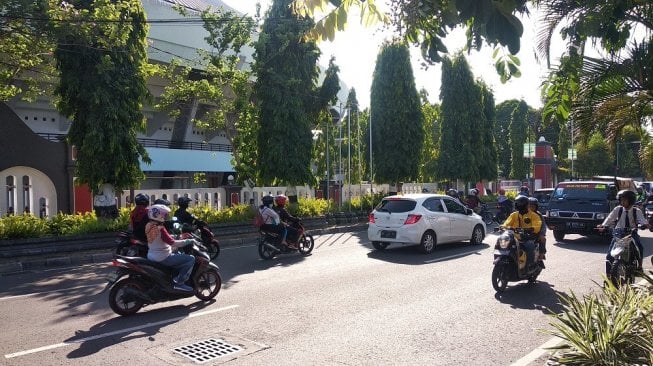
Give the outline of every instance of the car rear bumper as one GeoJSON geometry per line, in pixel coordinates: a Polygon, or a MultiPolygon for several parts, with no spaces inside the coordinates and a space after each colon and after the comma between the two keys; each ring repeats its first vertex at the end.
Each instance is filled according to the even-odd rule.
{"type": "Polygon", "coordinates": [[[392,228],[372,227],[368,227],[368,239],[371,241],[375,241],[391,243],[397,243],[416,244],[420,243],[421,239],[421,234],[419,234],[413,230],[409,232],[400,228],[392,228]],[[393,238],[392,235],[386,235],[393,231],[395,234],[393,238]]]}
{"type": "Polygon", "coordinates": [[[563,219],[557,218],[546,218],[545,221],[547,226],[547,230],[558,231],[569,234],[592,235],[600,235],[601,233],[596,230],[596,226],[601,224],[603,220],[563,219]]]}

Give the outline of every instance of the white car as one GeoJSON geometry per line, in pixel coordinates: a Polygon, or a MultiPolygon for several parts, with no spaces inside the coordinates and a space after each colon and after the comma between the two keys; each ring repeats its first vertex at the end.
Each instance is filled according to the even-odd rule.
{"type": "Polygon", "coordinates": [[[481,217],[452,197],[445,195],[423,193],[399,195],[385,197],[369,215],[368,230],[368,237],[375,249],[382,250],[391,244],[418,245],[422,253],[431,253],[437,244],[465,241],[469,240],[471,244],[481,244],[486,234],[486,226],[481,217]]]}

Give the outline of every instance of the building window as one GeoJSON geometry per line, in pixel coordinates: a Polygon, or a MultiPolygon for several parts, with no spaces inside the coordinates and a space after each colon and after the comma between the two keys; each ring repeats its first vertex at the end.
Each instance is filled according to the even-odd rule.
{"type": "Polygon", "coordinates": [[[31,211],[31,203],[30,196],[31,190],[30,177],[26,175],[24,175],[22,180],[23,186],[23,193],[24,213],[30,213],[31,211]]]}
{"type": "Polygon", "coordinates": [[[6,209],[7,215],[13,215],[15,212],[15,205],[16,193],[15,178],[12,176],[8,176],[6,179],[6,193],[7,205],[6,209]]]}
{"type": "Polygon", "coordinates": [[[48,217],[48,209],[47,200],[45,197],[41,197],[39,200],[39,216],[40,218],[44,218],[48,217]]]}

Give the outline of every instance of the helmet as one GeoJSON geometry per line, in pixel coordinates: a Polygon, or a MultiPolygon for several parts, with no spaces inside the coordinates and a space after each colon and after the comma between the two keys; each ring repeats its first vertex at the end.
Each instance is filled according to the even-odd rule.
{"type": "Polygon", "coordinates": [[[478,189],[474,188],[469,191],[469,192],[471,195],[478,196],[479,192],[478,189]]]}
{"type": "Polygon", "coordinates": [[[268,206],[272,204],[274,200],[274,199],[271,195],[267,195],[261,198],[263,206],[268,206]]]}
{"type": "Polygon", "coordinates": [[[187,197],[180,197],[177,202],[179,207],[182,208],[187,208],[189,204],[191,201],[191,199],[187,197]]]}
{"type": "Polygon", "coordinates": [[[617,199],[620,200],[624,198],[628,200],[630,205],[633,205],[636,201],[636,196],[634,192],[629,190],[620,190],[617,195],[617,199]]]}
{"type": "Polygon", "coordinates": [[[284,207],[287,201],[288,197],[284,195],[277,195],[274,200],[276,205],[282,207],[284,207]]]}
{"type": "Polygon", "coordinates": [[[141,193],[140,193],[135,196],[134,201],[136,205],[145,205],[145,206],[149,205],[150,201],[150,199],[148,195],[141,193]]]}
{"type": "Polygon", "coordinates": [[[528,208],[529,201],[527,196],[521,195],[520,195],[516,197],[514,202],[515,208],[516,209],[522,214],[527,212],[528,208]]]}
{"type": "Polygon", "coordinates": [[[505,190],[503,189],[499,189],[498,194],[501,195],[505,195],[505,190]]]}
{"type": "Polygon", "coordinates": [[[454,189],[451,189],[447,190],[447,195],[451,196],[452,197],[457,197],[457,195],[458,195],[456,190],[454,189]]]}
{"type": "Polygon", "coordinates": [[[533,197],[529,197],[528,200],[529,205],[535,206],[535,210],[538,210],[539,208],[539,202],[537,198],[533,197]]]}
{"type": "Polygon", "coordinates": [[[164,205],[169,207],[172,204],[167,199],[159,198],[160,199],[156,199],[154,202],[155,205],[164,205]]]}
{"type": "Polygon", "coordinates": [[[148,210],[148,216],[150,220],[152,220],[163,223],[170,212],[170,208],[164,205],[159,204],[155,204],[155,205],[150,206],[148,210]]]}

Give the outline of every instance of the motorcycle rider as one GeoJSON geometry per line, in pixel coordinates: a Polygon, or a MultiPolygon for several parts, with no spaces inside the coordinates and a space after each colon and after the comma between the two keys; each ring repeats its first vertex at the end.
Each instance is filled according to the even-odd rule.
{"type": "Polygon", "coordinates": [[[451,197],[458,201],[462,206],[463,204],[458,194],[458,191],[452,188],[452,189],[447,190],[446,194],[451,197]]]}
{"type": "Polygon", "coordinates": [[[180,291],[193,291],[193,288],[185,284],[191,274],[195,261],[194,256],[186,254],[173,252],[178,248],[191,244],[193,241],[189,239],[185,240],[175,240],[168,232],[163,223],[171,210],[168,206],[155,204],[149,208],[148,213],[149,221],[145,229],[147,237],[148,249],[147,259],[173,268],[175,273],[173,280],[173,289],[180,291]]]}
{"type": "Polygon", "coordinates": [[[298,238],[298,231],[293,226],[299,222],[299,218],[293,216],[286,210],[285,206],[287,202],[288,197],[284,195],[277,195],[275,198],[275,204],[274,209],[280,217],[281,221],[287,225],[286,229],[288,233],[287,237],[291,242],[296,243],[298,238]]]}
{"type": "Polygon", "coordinates": [[[524,185],[520,187],[519,195],[522,195],[528,197],[530,196],[530,194],[528,186],[524,185]]]}
{"type": "Polygon", "coordinates": [[[261,198],[262,203],[259,207],[259,211],[263,220],[263,225],[261,226],[261,230],[274,232],[280,235],[282,239],[281,244],[287,246],[291,248],[296,249],[295,245],[287,243],[286,239],[287,235],[287,228],[285,224],[283,224],[279,215],[271,206],[273,205],[274,199],[271,195],[267,195],[261,198]]]}
{"type": "MultiPolygon", "coordinates": [[[[615,230],[619,229],[624,230],[627,235],[631,229],[637,229],[638,226],[645,227],[649,227],[648,223],[641,210],[634,206],[636,200],[636,196],[634,192],[630,190],[622,190],[617,193],[617,198],[620,204],[614,208],[602,223],[596,227],[600,232],[604,231],[606,227],[611,228],[615,230]]],[[[642,269],[642,260],[644,256],[643,248],[637,230],[632,233],[632,237],[640,252],[640,257],[638,265],[638,269],[642,269]]],[[[607,251],[606,260],[606,273],[609,277],[611,271],[613,258],[610,254],[615,242],[614,236],[607,251]]]]}
{"type": "Polygon", "coordinates": [[[474,212],[478,213],[480,210],[481,201],[479,197],[479,193],[478,189],[474,188],[472,188],[466,198],[466,206],[472,209],[474,212]]]}
{"type": "Polygon", "coordinates": [[[143,242],[147,242],[147,237],[145,233],[145,227],[149,220],[148,217],[148,210],[147,208],[150,202],[150,199],[148,195],[140,193],[135,196],[134,201],[136,205],[130,214],[130,220],[129,229],[132,233],[132,237],[138,240],[143,242]]]}
{"type": "Polygon", "coordinates": [[[539,251],[540,257],[538,258],[540,261],[546,259],[546,236],[547,226],[544,219],[543,215],[539,211],[539,201],[534,197],[528,197],[529,205],[529,209],[539,215],[542,223],[542,226],[537,240],[541,246],[539,251]]]}
{"type": "MultiPolygon", "coordinates": [[[[527,229],[532,229],[535,235],[538,237],[542,227],[542,220],[538,214],[529,210],[529,205],[528,196],[520,195],[515,198],[515,207],[516,211],[511,214],[502,225],[502,227],[520,228],[527,229]]],[[[534,254],[535,244],[529,240],[524,240],[522,245],[527,254],[527,266],[529,267],[537,265],[534,260],[534,254]]],[[[521,240],[520,235],[516,232],[515,235],[516,239],[521,240]]]]}
{"type": "Polygon", "coordinates": [[[189,204],[192,200],[188,197],[180,197],[177,202],[179,208],[175,211],[174,215],[177,219],[180,224],[185,224],[193,226],[193,225],[197,225],[201,226],[205,225],[204,221],[200,220],[191,213],[187,211],[189,204]]]}

